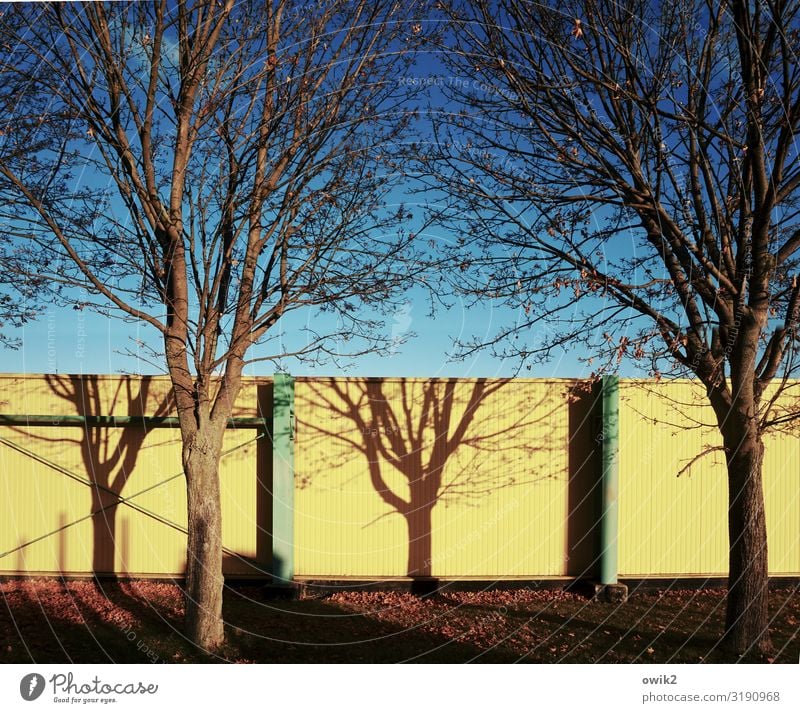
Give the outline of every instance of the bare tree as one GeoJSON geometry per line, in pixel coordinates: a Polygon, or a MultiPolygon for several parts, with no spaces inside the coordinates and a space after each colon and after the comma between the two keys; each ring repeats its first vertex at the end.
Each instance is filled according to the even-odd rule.
{"type": "Polygon", "coordinates": [[[514,0],[467,0],[442,4],[452,24],[444,57],[450,74],[434,80],[447,100],[448,121],[435,122],[430,143],[419,148],[419,167],[431,190],[443,186],[447,195],[435,211],[440,223],[452,227],[456,236],[449,262],[456,267],[454,283],[475,300],[498,299],[517,309],[518,319],[493,339],[461,344],[465,351],[489,346],[527,362],[579,347],[603,369],[629,357],[656,376],[691,373],[703,382],[725,448],[729,485],[730,561],[725,643],[733,652],[769,653],[767,538],[762,483],[763,435],[773,424],[774,405],[789,378],[797,374],[800,224],[798,217],[799,168],[796,138],[800,116],[800,3],[680,0],[673,2],[583,0],[561,3],[514,0]]]}
{"type": "Polygon", "coordinates": [[[147,324],[161,336],[181,429],[189,516],[186,588],[186,634],[198,645],[212,650],[223,644],[221,519],[218,468],[224,435],[251,346],[270,337],[291,312],[303,309],[330,312],[313,320],[304,340],[278,338],[273,357],[290,353],[309,358],[335,350],[353,353],[379,346],[380,314],[407,279],[399,261],[411,259],[410,235],[401,228],[402,209],[391,214],[380,205],[394,178],[385,168],[386,155],[405,124],[407,90],[391,78],[409,61],[419,33],[410,18],[416,3],[333,0],[311,3],[200,0],[176,3],[152,2],[20,5],[9,8],[3,21],[2,75],[15,92],[5,94],[2,127],[5,148],[0,154],[1,217],[8,240],[3,249],[3,269],[17,276],[34,275],[61,301],[147,324]]]}

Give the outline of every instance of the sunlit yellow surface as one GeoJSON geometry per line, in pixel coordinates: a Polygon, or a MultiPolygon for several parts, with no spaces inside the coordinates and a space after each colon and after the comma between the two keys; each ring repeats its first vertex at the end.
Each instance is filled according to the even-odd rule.
{"type": "MultiPolygon", "coordinates": [[[[185,569],[186,528],[186,503],[179,430],[163,428],[83,428],[79,426],[16,427],[0,426],[0,437],[14,445],[0,442],[3,512],[0,529],[0,571],[5,573],[126,574],[162,576],[182,575],[185,569]],[[116,498],[102,488],[122,495],[130,503],[114,505],[116,498]]],[[[172,415],[168,378],[111,377],[23,376],[4,375],[0,377],[1,413],[14,414],[172,415]]],[[[257,518],[269,508],[266,483],[260,489],[255,474],[257,449],[270,446],[251,443],[257,431],[245,429],[226,432],[225,449],[242,446],[223,459],[221,468],[224,544],[228,551],[224,570],[229,574],[250,574],[257,570],[235,556],[269,562],[267,534],[258,528],[257,518]]],[[[249,382],[243,390],[236,415],[257,416],[259,389],[266,388],[263,382],[249,382]]]]}
{"type": "MultiPolygon", "coordinates": [[[[597,453],[597,427],[589,395],[570,380],[299,379],[296,383],[295,570],[299,577],[370,578],[415,576],[479,578],[590,576],[596,571],[597,453]]],[[[70,574],[113,573],[141,576],[179,576],[185,571],[186,509],[178,430],[168,429],[0,426],[0,489],[0,571],[4,573],[70,574]],[[110,506],[115,500],[97,484],[120,494],[130,502],[110,506]]],[[[620,381],[620,441],[619,568],[621,576],[724,575],[727,570],[727,479],[713,416],[699,387],[687,381],[661,383],[620,381]]],[[[227,430],[221,474],[226,573],[245,576],[265,575],[270,563],[271,501],[271,445],[253,429],[227,430]]],[[[168,378],[0,375],[0,414],[173,415],[168,378]]],[[[769,561],[772,574],[800,574],[800,441],[797,422],[789,422],[767,439],[764,480],[769,536],[769,561]]],[[[247,379],[236,405],[235,416],[255,416],[271,412],[271,380],[247,379]]],[[[799,410],[800,386],[795,382],[779,403],[778,416],[799,410]]]]}
{"type": "MultiPolygon", "coordinates": [[[[703,387],[688,381],[659,383],[622,380],[620,386],[620,440],[619,569],[622,576],[725,575],[728,569],[727,482],[724,453],[719,449],[721,442],[713,411],[706,401],[703,387]]],[[[800,574],[800,452],[799,423],[795,421],[765,439],[764,485],[768,535],[769,568],[772,574],[800,574]]],[[[778,415],[797,409],[800,387],[796,382],[783,395],[776,411],[778,415]]]]}
{"type": "Polygon", "coordinates": [[[425,575],[443,577],[483,577],[564,575],[567,571],[566,544],[569,418],[566,381],[503,380],[341,379],[297,379],[296,386],[298,425],[296,456],[296,574],[328,577],[425,575]],[[430,509],[430,549],[424,548],[426,511],[430,509]],[[390,490],[398,502],[380,495],[381,489],[390,490]],[[437,469],[442,472],[440,483],[435,482],[437,469]]]}

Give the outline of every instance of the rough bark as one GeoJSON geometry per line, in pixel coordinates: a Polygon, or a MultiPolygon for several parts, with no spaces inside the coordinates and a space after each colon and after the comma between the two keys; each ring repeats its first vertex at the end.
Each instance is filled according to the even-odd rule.
{"type": "Polygon", "coordinates": [[[185,626],[187,636],[200,648],[211,651],[218,649],[224,642],[224,631],[222,615],[223,583],[222,566],[222,528],[220,491],[218,473],[221,447],[212,433],[208,433],[210,427],[197,429],[195,434],[184,442],[183,464],[187,485],[188,528],[185,626]]]}
{"type": "Polygon", "coordinates": [[[767,534],[762,481],[763,443],[757,427],[742,427],[743,416],[736,414],[723,429],[726,443],[729,490],[729,591],[727,599],[725,635],[723,641],[725,648],[736,654],[754,653],[767,654],[773,652],[769,632],[768,593],[768,563],[767,534]]]}

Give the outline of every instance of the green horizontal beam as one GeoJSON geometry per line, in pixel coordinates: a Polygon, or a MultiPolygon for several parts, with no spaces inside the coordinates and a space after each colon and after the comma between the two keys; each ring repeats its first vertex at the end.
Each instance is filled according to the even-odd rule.
{"type": "MultiPolygon", "coordinates": [[[[111,427],[138,426],[152,428],[176,428],[180,425],[178,417],[170,416],[115,416],[73,415],[48,415],[0,414],[0,426],[76,426],[111,427]]],[[[269,430],[271,425],[271,418],[255,417],[233,417],[228,420],[227,428],[257,428],[269,430]]]]}

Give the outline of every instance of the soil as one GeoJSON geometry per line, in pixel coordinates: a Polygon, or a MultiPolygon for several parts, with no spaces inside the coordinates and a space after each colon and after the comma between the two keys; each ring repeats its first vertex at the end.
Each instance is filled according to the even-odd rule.
{"type": "MultiPolygon", "coordinates": [[[[624,604],[599,603],[573,592],[545,590],[444,591],[427,597],[399,592],[342,591],[334,594],[305,594],[296,602],[271,599],[261,587],[226,588],[224,609],[227,643],[217,654],[196,650],[182,635],[183,594],[179,585],[146,581],[113,582],[41,580],[0,581],[0,662],[73,663],[245,662],[268,663],[382,662],[685,663],[733,661],[719,647],[725,608],[725,592],[719,589],[634,591],[624,604]]],[[[776,652],[771,657],[743,656],[742,661],[798,663],[800,655],[800,590],[784,589],[771,592],[771,633],[776,652]]]]}

